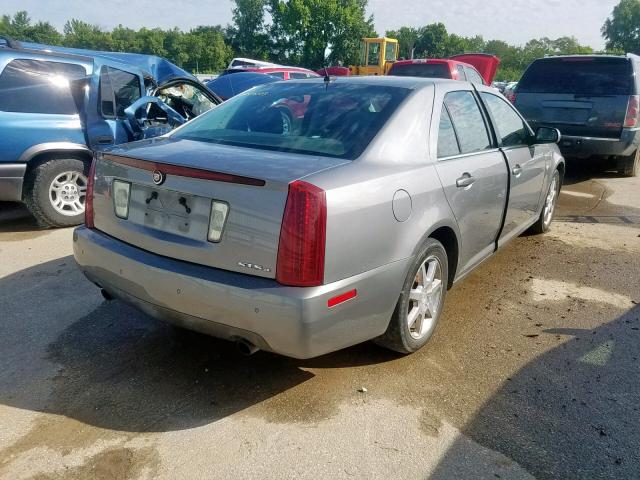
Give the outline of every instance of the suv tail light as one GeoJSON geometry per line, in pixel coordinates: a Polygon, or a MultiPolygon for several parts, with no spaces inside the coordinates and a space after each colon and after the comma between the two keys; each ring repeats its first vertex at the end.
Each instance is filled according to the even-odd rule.
{"type": "Polygon", "coordinates": [[[296,181],[290,184],[280,234],[276,272],[276,280],[283,285],[296,286],[315,286],[322,285],[324,281],[325,244],[326,236],[326,195],[325,191],[316,186],[303,181],[296,181]]]}
{"type": "Polygon", "coordinates": [[[640,95],[633,95],[629,97],[629,99],[625,118],[624,125],[625,128],[634,128],[639,126],[640,104],[640,95]]]}
{"type": "Polygon", "coordinates": [[[93,199],[95,177],[96,163],[95,157],[92,161],[89,171],[87,182],[86,194],[85,199],[85,226],[88,228],[94,228],[94,222],[93,199]]]}

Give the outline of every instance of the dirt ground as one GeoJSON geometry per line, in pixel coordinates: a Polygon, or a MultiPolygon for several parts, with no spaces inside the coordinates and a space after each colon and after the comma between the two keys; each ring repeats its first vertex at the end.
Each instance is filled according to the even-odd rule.
{"type": "Polygon", "coordinates": [[[55,479],[296,478],[508,479],[639,478],[640,466],[640,178],[626,179],[600,173],[569,177],[561,195],[557,216],[549,235],[519,237],[449,292],[444,316],[429,346],[412,356],[398,356],[368,343],[312,360],[299,361],[262,352],[250,357],[239,356],[231,344],[162,324],[119,302],[105,302],[97,289],[79,274],[71,254],[71,229],[39,231],[22,207],[0,203],[0,479],[55,479]]]}

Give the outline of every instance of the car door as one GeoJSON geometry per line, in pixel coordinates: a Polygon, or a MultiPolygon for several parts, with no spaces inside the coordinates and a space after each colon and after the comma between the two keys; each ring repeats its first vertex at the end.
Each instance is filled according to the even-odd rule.
{"type": "Polygon", "coordinates": [[[94,73],[90,79],[88,99],[83,116],[88,144],[92,150],[101,150],[109,146],[127,142],[132,140],[130,128],[126,127],[127,118],[125,111],[129,106],[144,95],[144,81],[142,71],[134,67],[116,62],[97,59],[94,62],[94,73]]]}
{"type": "Polygon", "coordinates": [[[499,146],[509,164],[510,180],[510,187],[508,199],[508,205],[503,228],[499,241],[499,245],[520,234],[534,222],[538,215],[541,192],[545,174],[547,161],[547,149],[543,147],[532,144],[533,134],[526,122],[509,102],[498,95],[487,91],[481,91],[480,96],[489,113],[496,131],[499,146]]]}
{"type": "Polygon", "coordinates": [[[463,275],[493,252],[501,225],[505,207],[508,182],[508,174],[503,156],[496,146],[478,101],[476,94],[467,83],[467,89],[442,92],[436,95],[436,105],[432,127],[437,129],[437,156],[436,169],[442,183],[446,197],[459,227],[460,234],[459,261],[458,276],[463,275]]]}

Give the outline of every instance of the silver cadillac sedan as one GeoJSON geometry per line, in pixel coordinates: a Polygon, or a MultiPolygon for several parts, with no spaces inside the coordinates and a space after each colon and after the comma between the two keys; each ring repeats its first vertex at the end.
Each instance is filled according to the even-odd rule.
{"type": "Polygon", "coordinates": [[[106,299],[118,298],[159,319],[235,342],[245,354],[261,349],[306,359],[369,340],[403,353],[415,352],[429,340],[441,315],[447,290],[510,240],[527,230],[539,233],[549,230],[565,167],[557,146],[559,131],[542,127],[534,132],[512,105],[493,89],[464,82],[403,77],[342,77],[273,83],[247,91],[166,136],[121,146],[96,157],[91,168],[86,205],[86,224],[74,231],[74,257],[88,279],[100,287],[106,299]]]}

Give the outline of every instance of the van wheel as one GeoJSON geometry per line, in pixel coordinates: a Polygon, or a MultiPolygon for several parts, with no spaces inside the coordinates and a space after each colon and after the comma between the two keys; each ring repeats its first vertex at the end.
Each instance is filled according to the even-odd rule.
{"type": "Polygon", "coordinates": [[[386,332],[380,337],[373,339],[375,343],[389,349],[406,354],[414,352],[426,344],[434,332],[442,311],[446,294],[448,281],[448,261],[446,251],[440,242],[430,238],[425,243],[410,268],[397,304],[386,332]]]}
{"type": "Polygon", "coordinates": [[[529,228],[529,232],[536,234],[546,233],[550,228],[551,223],[555,213],[555,209],[561,186],[560,175],[559,171],[555,170],[550,183],[549,189],[545,198],[545,202],[543,208],[537,221],[529,228]]]}
{"type": "Polygon", "coordinates": [[[628,177],[635,177],[640,169],[640,148],[634,153],[627,157],[622,157],[618,158],[618,173],[623,176],[628,177]]]}
{"type": "Polygon", "coordinates": [[[87,180],[89,165],[81,160],[72,158],[65,159],[53,158],[35,167],[28,177],[24,196],[24,200],[28,208],[42,227],[67,227],[81,224],[84,220],[84,214],[87,180]]]}

